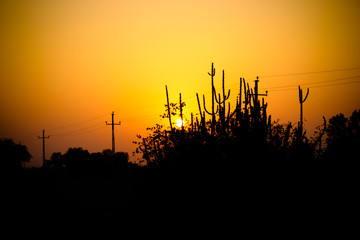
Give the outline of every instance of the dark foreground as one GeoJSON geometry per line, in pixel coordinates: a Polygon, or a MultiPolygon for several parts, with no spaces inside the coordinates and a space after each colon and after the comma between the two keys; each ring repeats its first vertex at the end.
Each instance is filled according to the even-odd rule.
{"type": "Polygon", "coordinates": [[[46,169],[29,169],[2,179],[2,218],[6,223],[19,226],[33,224],[40,226],[47,224],[61,226],[84,224],[102,225],[111,224],[121,226],[125,224],[138,225],[156,224],[160,229],[165,224],[186,226],[190,224],[230,224],[234,226],[256,226],[271,225],[277,228],[288,228],[292,226],[314,227],[325,224],[346,223],[351,228],[351,216],[355,214],[354,206],[358,190],[356,170],[348,166],[316,164],[318,165],[293,164],[274,166],[260,164],[233,168],[168,170],[133,167],[108,176],[72,176],[65,172],[46,169]]]}

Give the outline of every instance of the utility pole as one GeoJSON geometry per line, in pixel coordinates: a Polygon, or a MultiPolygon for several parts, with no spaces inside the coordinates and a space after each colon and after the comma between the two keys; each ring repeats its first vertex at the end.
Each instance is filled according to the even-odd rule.
{"type": "Polygon", "coordinates": [[[299,132],[301,141],[302,141],[303,127],[303,104],[306,100],[308,96],[309,92],[309,88],[307,88],[307,92],[304,98],[303,96],[303,92],[299,85],[298,87],[299,93],[300,112],[300,117],[299,132]]]}
{"type": "MultiPolygon", "coordinates": [[[[258,75],[256,80],[254,80],[255,84],[254,91],[255,92],[254,95],[254,106],[256,117],[255,116],[256,121],[259,120],[260,114],[260,103],[258,99],[259,96],[267,96],[267,90],[265,94],[259,94],[258,92],[258,88],[259,78],[258,75]]],[[[252,95],[251,93],[250,95],[252,95]]]]}
{"type": "Polygon", "coordinates": [[[109,123],[106,122],[108,121],[105,121],[106,125],[112,125],[112,154],[115,154],[115,145],[114,130],[114,125],[119,125],[121,124],[120,120],[119,123],[114,123],[114,110],[111,115],[112,115],[112,120],[111,124],[109,123]]]}
{"type": "Polygon", "coordinates": [[[38,138],[43,140],[43,168],[45,165],[45,139],[51,137],[49,136],[45,137],[45,129],[43,129],[42,133],[42,137],[38,136],[38,138]]]}

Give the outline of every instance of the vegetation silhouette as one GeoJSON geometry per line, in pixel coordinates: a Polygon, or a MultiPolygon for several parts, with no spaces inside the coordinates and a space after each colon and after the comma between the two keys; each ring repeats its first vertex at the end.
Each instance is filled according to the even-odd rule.
{"type": "MultiPolygon", "coordinates": [[[[222,74],[222,94],[217,93],[214,83],[215,69],[212,63],[210,77],[211,75],[212,102],[210,111],[207,110],[205,96],[203,94],[203,109],[197,93],[197,97],[199,112],[191,115],[191,123],[178,129],[172,127],[171,116],[179,115],[182,119],[182,113],[185,103],[181,101],[181,93],[179,103],[169,103],[165,105],[166,111],[161,117],[170,119],[170,131],[158,124],[148,130],[153,132],[146,137],[137,136],[139,140],[133,143],[138,144],[137,153],[142,153],[147,165],[151,167],[172,168],[201,168],[238,167],[262,164],[278,164],[290,160],[310,160],[313,156],[313,148],[302,129],[302,124],[297,128],[293,128],[291,122],[284,126],[277,121],[271,122],[271,116],[267,115],[267,104],[264,98],[260,102],[259,97],[267,94],[258,94],[258,79],[256,80],[254,89],[250,88],[248,83],[241,77],[235,108],[231,110],[229,99],[231,91],[226,92],[225,87],[224,70],[222,74]],[[210,119],[206,119],[206,114],[210,115],[210,119]]],[[[306,100],[307,95],[300,103],[306,100]]]]}
{"type": "Polygon", "coordinates": [[[356,109],[348,119],[343,114],[339,114],[331,118],[326,129],[327,136],[326,141],[327,146],[324,153],[324,158],[329,161],[346,162],[347,165],[352,162],[358,162],[358,159],[355,159],[359,156],[360,138],[360,111],[356,109]]]}
{"type": "Polygon", "coordinates": [[[1,137],[0,142],[0,143],[1,165],[2,169],[6,169],[6,171],[13,170],[18,170],[24,167],[25,162],[29,162],[32,157],[30,153],[28,151],[26,146],[24,145],[15,143],[13,139],[2,138],[1,137]]]}
{"type": "Polygon", "coordinates": [[[304,98],[299,86],[300,118],[298,127],[293,127],[292,123],[283,124],[271,120],[271,115],[267,115],[267,104],[258,92],[259,79],[255,80],[255,87],[251,89],[245,79],[241,78],[235,107],[232,111],[229,100],[230,90],[226,93],[225,87],[224,70],[222,76],[222,91],[217,91],[214,83],[215,69],[212,63],[211,70],[211,111],[206,106],[206,98],[204,94],[202,106],[197,92],[198,114],[191,113],[191,123],[176,130],[171,119],[177,115],[182,118],[183,108],[187,105],[180,100],[178,103],[170,103],[168,95],[168,87],[166,86],[167,103],[165,107],[165,113],[160,117],[169,118],[170,129],[158,124],[148,129],[150,133],[147,137],[138,136],[136,153],[141,153],[146,162],[146,168],[154,175],[148,178],[147,183],[154,181],[147,189],[153,194],[148,193],[136,199],[146,198],[153,199],[152,204],[158,206],[154,209],[170,209],[160,199],[173,197],[173,202],[183,207],[178,212],[192,214],[200,211],[202,216],[213,216],[205,219],[212,219],[219,214],[228,214],[237,210],[236,205],[242,203],[250,209],[242,208],[242,214],[250,219],[259,216],[285,215],[290,211],[292,215],[303,216],[307,214],[311,215],[315,208],[322,218],[328,216],[330,220],[339,213],[334,210],[334,214],[331,218],[325,210],[341,198],[334,193],[341,192],[346,200],[351,194],[352,179],[355,175],[350,166],[356,166],[357,162],[359,142],[359,115],[356,110],[349,121],[342,116],[331,117],[327,126],[325,117],[323,126],[319,127],[314,137],[308,138],[303,127],[303,104],[308,97],[309,89],[304,98]],[[179,196],[192,196],[192,201],[188,202],[179,196]],[[322,138],[326,132],[327,136],[325,150],[322,138]],[[347,158],[348,163],[344,164],[343,158],[347,158]],[[310,202],[305,199],[312,198],[310,202]],[[207,113],[211,118],[206,118],[207,113]]]}
{"type": "Polygon", "coordinates": [[[360,146],[360,112],[356,109],[348,119],[342,113],[324,121],[323,125],[318,127],[313,137],[308,138],[302,122],[303,117],[302,106],[308,95],[302,97],[302,91],[299,86],[300,118],[299,124],[287,123],[280,123],[267,113],[266,94],[259,93],[259,78],[256,79],[254,89],[241,77],[235,103],[233,109],[229,102],[231,91],[225,89],[225,72],[222,71],[222,87],[220,91],[216,89],[214,63],[210,71],[211,83],[211,108],[204,94],[201,101],[197,92],[198,113],[191,113],[191,119],[185,119],[183,112],[186,105],[179,93],[179,102],[170,102],[167,85],[165,86],[167,102],[162,118],[170,119],[168,127],[158,124],[148,128],[149,134],[145,137],[138,135],[134,142],[137,146],[135,153],[141,154],[144,162],[137,164],[129,162],[128,153],[120,152],[114,153],[109,148],[101,152],[93,153],[81,148],[70,148],[63,154],[59,152],[53,153],[42,169],[23,169],[22,163],[30,160],[31,156],[23,145],[15,144],[12,140],[4,139],[0,140],[1,169],[20,169],[15,181],[3,181],[8,187],[5,192],[9,199],[6,204],[10,210],[8,217],[15,216],[40,216],[45,219],[75,222],[80,221],[132,222],[141,220],[146,223],[155,221],[168,222],[186,219],[187,223],[209,223],[224,219],[229,219],[251,223],[264,222],[269,223],[279,218],[282,225],[305,218],[307,222],[317,221],[336,222],[338,218],[344,219],[344,212],[351,211],[357,165],[360,146]],[[30,207],[24,207],[21,200],[30,197],[30,207]],[[182,121],[181,127],[175,127],[174,120],[178,116],[182,121]]]}
{"type": "Polygon", "coordinates": [[[85,150],[80,147],[78,148],[69,148],[66,153],[62,154],[58,152],[53,153],[49,161],[47,161],[46,168],[51,171],[58,172],[64,171],[68,175],[74,177],[106,178],[110,179],[114,177],[118,174],[123,170],[127,168],[129,164],[129,158],[128,153],[122,152],[116,152],[114,155],[111,149],[106,149],[101,152],[89,153],[88,150],[85,150]]]}

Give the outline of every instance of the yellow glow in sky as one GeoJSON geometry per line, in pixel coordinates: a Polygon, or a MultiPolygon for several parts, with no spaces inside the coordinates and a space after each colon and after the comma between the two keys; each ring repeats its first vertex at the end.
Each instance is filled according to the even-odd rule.
{"type": "MultiPolygon", "coordinates": [[[[111,148],[111,128],[105,126],[105,121],[111,121],[111,111],[115,111],[115,118],[123,124],[116,128],[116,150],[132,152],[134,148],[132,141],[137,133],[143,134],[146,128],[157,123],[168,124],[158,117],[165,111],[165,83],[169,89],[170,101],[177,102],[180,91],[186,104],[184,113],[188,119],[191,111],[197,113],[196,93],[209,95],[211,90],[208,72],[213,61],[216,69],[215,79],[217,87],[221,87],[221,70],[225,70],[226,87],[231,89],[231,101],[235,102],[240,77],[245,77],[252,87],[255,76],[260,76],[260,91],[268,90],[269,113],[281,122],[298,121],[299,107],[296,87],[285,90],[277,87],[303,85],[316,82],[360,76],[360,69],[300,75],[269,77],[273,75],[313,72],[360,67],[360,5],[358,1],[284,1],[235,1],[224,0],[190,1],[144,0],[126,1],[104,0],[25,1],[5,0],[0,2],[0,127],[0,137],[11,137],[27,146],[34,157],[33,164],[37,167],[41,162],[41,144],[36,136],[45,128],[51,137],[47,141],[47,158],[55,151],[65,152],[68,147],[81,146],[91,152],[111,148]]],[[[308,100],[304,105],[305,127],[313,128],[321,124],[323,115],[328,118],[340,112],[348,115],[360,106],[359,83],[332,86],[308,85],[310,92],[308,100]]],[[[359,78],[323,83],[322,85],[360,80],[359,78]]]]}

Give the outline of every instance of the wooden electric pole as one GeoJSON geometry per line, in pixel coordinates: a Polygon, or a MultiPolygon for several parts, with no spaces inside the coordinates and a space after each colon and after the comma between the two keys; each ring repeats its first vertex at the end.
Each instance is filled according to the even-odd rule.
{"type": "Polygon", "coordinates": [[[114,130],[114,125],[119,125],[121,124],[120,120],[119,123],[114,123],[114,110],[111,115],[112,115],[112,120],[111,124],[109,123],[106,122],[108,121],[105,122],[107,126],[108,125],[112,125],[112,154],[115,154],[115,145],[114,130]]]}
{"type": "Polygon", "coordinates": [[[38,136],[38,138],[43,140],[43,168],[45,165],[45,139],[51,137],[49,136],[45,137],[45,129],[43,129],[42,133],[42,137],[38,136]]]}
{"type": "Polygon", "coordinates": [[[265,94],[259,94],[258,89],[259,78],[258,75],[256,80],[254,80],[255,84],[254,91],[255,93],[249,95],[254,95],[254,107],[255,117],[255,121],[259,121],[260,117],[260,105],[259,96],[267,96],[267,90],[265,94]]]}
{"type": "Polygon", "coordinates": [[[303,131],[303,104],[306,100],[309,94],[309,88],[307,88],[307,92],[304,98],[303,96],[303,92],[299,85],[298,87],[299,93],[300,112],[300,117],[299,130],[300,138],[302,141],[303,131]]]}

